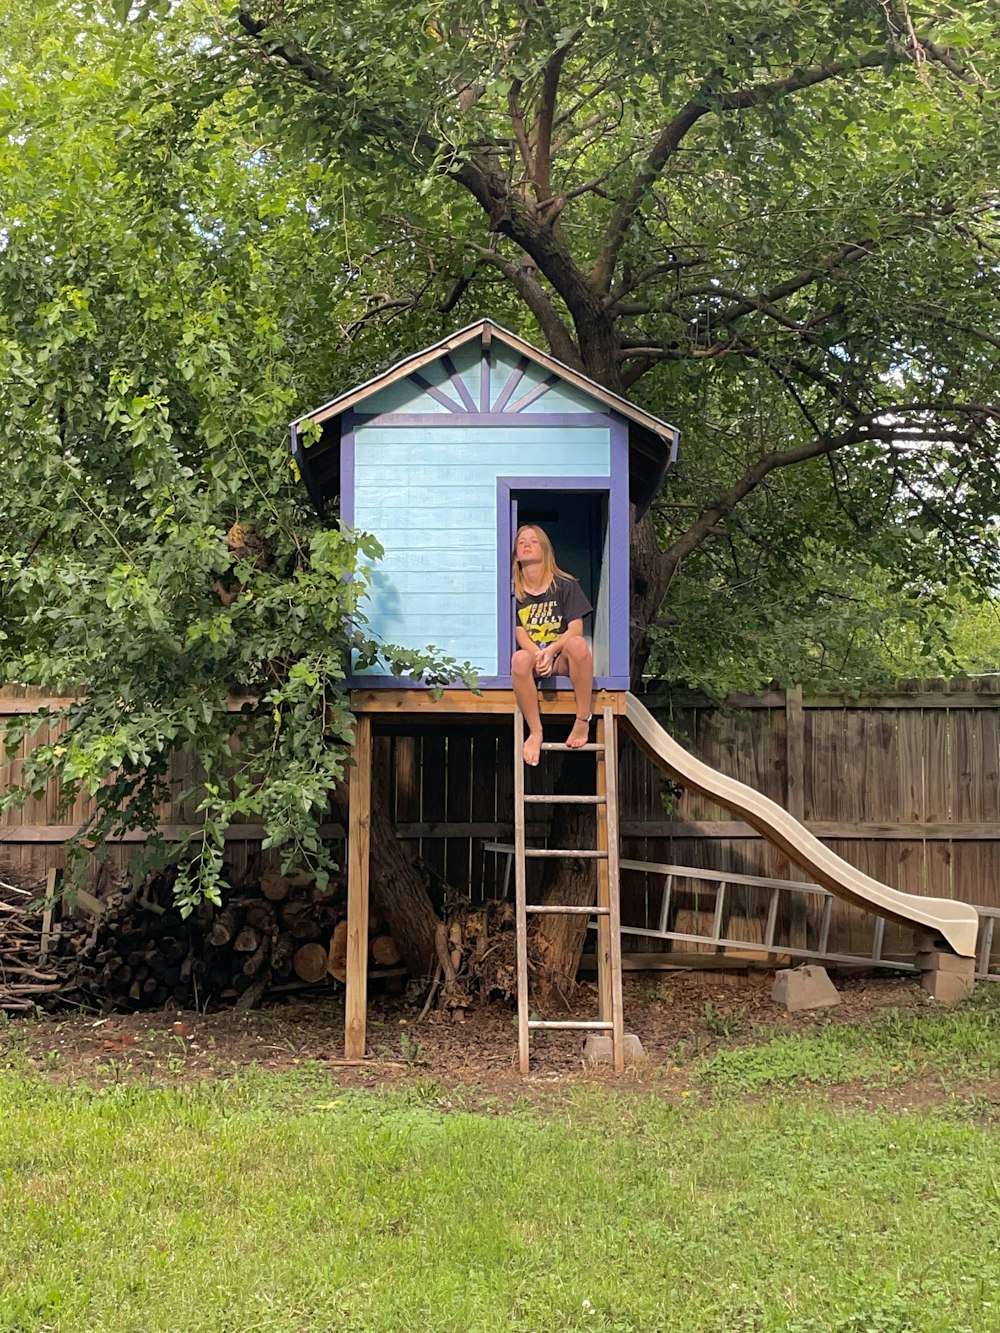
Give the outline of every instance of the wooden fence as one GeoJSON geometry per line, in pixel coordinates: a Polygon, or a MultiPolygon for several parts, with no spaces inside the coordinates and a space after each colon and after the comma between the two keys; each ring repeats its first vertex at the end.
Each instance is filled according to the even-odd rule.
{"type": "MultiPolygon", "coordinates": [[[[723,710],[693,696],[646,701],[673,735],[706,762],[762,791],[790,810],[842,857],[875,878],[909,893],[951,896],[983,906],[1000,907],[1000,680],[985,677],[971,682],[914,682],[911,688],[849,700],[792,690],[731,699],[723,710]]],[[[434,726],[376,732],[374,760],[375,783],[404,843],[420,860],[433,891],[443,894],[446,886],[479,900],[501,892],[508,861],[483,845],[512,838],[512,739],[509,724],[446,733],[434,726]]],[[[702,797],[676,791],[629,741],[623,742],[620,787],[624,857],[777,878],[801,878],[781,854],[751,830],[702,797]]],[[[51,790],[43,799],[0,818],[0,861],[40,876],[63,861],[63,845],[85,813],[81,805],[59,815],[57,793],[51,790]]],[[[658,917],[662,879],[631,872],[623,883],[623,920],[634,925],[650,925],[658,917]]],[[[830,943],[843,951],[863,951],[870,945],[871,919],[857,910],[838,904],[830,943]]],[[[227,851],[234,874],[260,858],[261,828],[248,825],[230,830],[227,851]]],[[[729,907],[738,922],[729,931],[755,940],[767,906],[750,887],[729,907]]],[[[36,692],[0,689],[0,716],[36,710],[45,702],[36,692]]],[[[175,836],[196,823],[192,807],[170,802],[160,811],[164,831],[175,836]]],[[[697,929],[709,898],[679,897],[674,929],[697,929]]],[[[906,951],[910,940],[900,932],[887,932],[885,952],[906,951]]],[[[132,851],[128,839],[111,850],[111,859],[124,864],[132,851]]],[[[18,779],[18,760],[0,774],[0,784],[18,779]]],[[[172,776],[179,792],[186,781],[182,757],[172,776]]],[[[814,922],[790,923],[806,939],[814,922]]]]}

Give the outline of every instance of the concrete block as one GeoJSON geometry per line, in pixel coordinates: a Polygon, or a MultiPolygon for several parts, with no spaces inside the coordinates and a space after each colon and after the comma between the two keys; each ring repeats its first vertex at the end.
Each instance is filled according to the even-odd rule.
{"type": "Polygon", "coordinates": [[[921,978],[921,986],[930,997],[946,1005],[956,1004],[966,999],[972,994],[975,982],[972,972],[967,975],[962,975],[954,972],[941,970],[930,970],[924,972],[921,978]]]}
{"type": "MultiPolygon", "coordinates": [[[[613,1064],[613,1042],[610,1033],[601,1032],[589,1034],[585,1039],[583,1051],[584,1057],[589,1063],[613,1064]]],[[[636,1034],[625,1032],[624,1037],[624,1059],[626,1064],[634,1063],[644,1058],[645,1052],[641,1042],[636,1034]]]]}
{"type": "Polygon", "coordinates": [[[777,972],[771,998],[790,1012],[796,1012],[840,1004],[840,997],[825,968],[818,965],[807,965],[793,969],[784,969],[777,972]]]}
{"type": "Polygon", "coordinates": [[[915,957],[915,965],[923,971],[937,971],[956,974],[963,976],[974,976],[975,968],[975,959],[962,957],[950,952],[934,950],[919,952],[915,957]]]}

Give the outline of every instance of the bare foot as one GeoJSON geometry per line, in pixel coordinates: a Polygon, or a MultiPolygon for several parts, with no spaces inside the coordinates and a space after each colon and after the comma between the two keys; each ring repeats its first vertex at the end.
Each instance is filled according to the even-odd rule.
{"type": "Polygon", "coordinates": [[[523,744],[523,759],[525,764],[533,767],[538,765],[540,757],[541,747],[543,737],[540,733],[529,733],[523,744]]]}
{"type": "Polygon", "coordinates": [[[569,748],[580,748],[589,742],[590,718],[582,719],[577,717],[566,742],[569,748]]]}

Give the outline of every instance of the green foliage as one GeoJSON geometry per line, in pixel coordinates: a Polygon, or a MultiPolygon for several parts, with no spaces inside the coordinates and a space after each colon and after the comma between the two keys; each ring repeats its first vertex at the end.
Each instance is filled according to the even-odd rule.
{"type": "MultiPolygon", "coordinates": [[[[819,681],[971,669],[951,609],[968,585],[994,590],[1000,577],[996,453],[997,228],[992,186],[1000,165],[994,123],[1000,48],[995,6],[983,0],[911,14],[907,5],[719,3],[546,5],[526,11],[429,2],[411,10],[311,1],[290,14],[247,0],[219,44],[247,75],[233,111],[248,124],[266,124],[290,151],[348,165],[358,214],[389,178],[395,202],[385,229],[412,256],[428,252],[426,286],[418,289],[410,272],[391,283],[387,317],[416,302],[436,325],[436,305],[491,312],[547,339],[553,352],[681,426],[681,464],[658,515],[659,567],[634,611],[651,632],[639,655],[652,675],[721,693],[775,678],[819,681]]],[[[205,64],[192,63],[191,81],[210,97],[205,64]]],[[[365,325],[374,341],[386,336],[374,319],[365,325]]]]}
{"type": "MultiPolygon", "coordinates": [[[[191,118],[181,143],[166,132],[163,107],[136,99],[154,71],[157,42],[85,27],[74,8],[57,4],[6,37],[17,57],[4,64],[11,132],[0,148],[0,197],[5,226],[0,246],[0,393],[5,483],[0,499],[0,679],[79,697],[58,740],[31,748],[19,786],[4,785],[2,809],[58,779],[66,806],[81,794],[93,799],[94,813],[82,831],[94,843],[123,828],[155,829],[164,799],[193,803],[202,828],[195,840],[168,848],[151,839],[153,857],[180,859],[177,893],[184,910],[223,891],[225,831],[234,819],[264,824],[267,844],[325,877],[332,863],[320,836],[354,730],[342,682],[351,651],[440,684],[472,668],[369,640],[360,603],[380,547],[370,536],[316,523],[291,462],[284,428],[296,405],[324,393],[336,350],[314,332],[329,320],[331,294],[344,280],[344,251],[310,213],[310,171],[264,169],[260,143],[230,135],[217,107],[191,118]],[[195,775],[188,790],[169,784],[171,759],[186,755],[195,775]]],[[[16,720],[6,731],[8,755],[54,718],[16,720]]]]}

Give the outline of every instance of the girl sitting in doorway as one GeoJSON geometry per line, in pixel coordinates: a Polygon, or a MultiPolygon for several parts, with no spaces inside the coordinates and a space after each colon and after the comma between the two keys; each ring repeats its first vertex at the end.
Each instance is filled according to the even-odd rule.
{"type": "Polygon", "coordinates": [[[515,635],[516,648],[511,661],[513,692],[529,729],[523,750],[525,764],[536,766],[540,760],[542,728],[536,680],[554,675],[568,675],[573,685],[576,705],[576,717],[566,743],[571,748],[580,748],[588,742],[593,679],[593,655],[583,635],[583,618],[593,610],[578,581],[557,566],[551,541],[542,528],[530,523],[517,529],[512,556],[512,574],[516,606],[515,635]]]}

